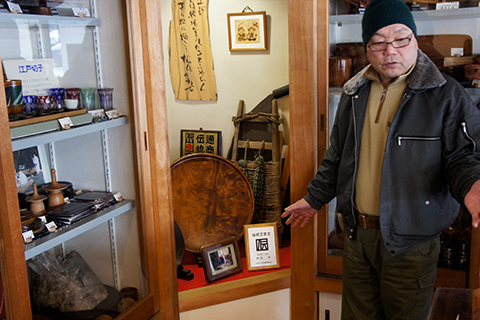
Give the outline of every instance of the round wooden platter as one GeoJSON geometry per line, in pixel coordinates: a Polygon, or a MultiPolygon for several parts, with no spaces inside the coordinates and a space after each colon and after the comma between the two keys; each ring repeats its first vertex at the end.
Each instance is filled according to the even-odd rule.
{"type": "Polygon", "coordinates": [[[254,207],[253,191],[246,177],[235,164],[219,156],[207,154],[192,154],[180,158],[171,165],[174,219],[183,233],[186,250],[195,253],[199,252],[201,246],[218,242],[233,236],[239,240],[243,234],[243,226],[250,223],[253,217],[254,207]]]}

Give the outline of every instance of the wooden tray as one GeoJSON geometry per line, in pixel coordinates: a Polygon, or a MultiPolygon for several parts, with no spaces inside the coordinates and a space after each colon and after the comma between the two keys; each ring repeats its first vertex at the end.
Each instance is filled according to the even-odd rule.
{"type": "Polygon", "coordinates": [[[22,120],[10,121],[9,124],[10,128],[12,128],[26,125],[38,123],[46,121],[59,119],[61,118],[73,116],[83,114],[87,112],[86,109],[77,109],[79,110],[74,110],[66,111],[48,115],[39,116],[22,120]]]}
{"type": "Polygon", "coordinates": [[[191,252],[198,253],[201,246],[218,242],[233,236],[239,240],[243,234],[243,226],[250,223],[253,217],[254,207],[253,191],[245,175],[231,162],[222,157],[208,154],[192,154],[179,159],[171,165],[171,172],[174,218],[184,236],[185,249],[191,252]]]}

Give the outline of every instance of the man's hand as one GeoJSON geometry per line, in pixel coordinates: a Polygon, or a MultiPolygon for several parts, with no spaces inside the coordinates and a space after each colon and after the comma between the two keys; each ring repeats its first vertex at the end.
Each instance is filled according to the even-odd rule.
{"type": "Polygon", "coordinates": [[[464,202],[466,207],[472,216],[472,226],[476,228],[479,226],[480,214],[480,180],[477,180],[472,186],[466,195],[464,199],[464,202]]]}
{"type": "MultiPolygon", "coordinates": [[[[293,204],[286,208],[284,212],[281,217],[284,218],[290,216],[286,222],[287,225],[292,224],[293,229],[301,223],[301,227],[304,227],[308,222],[318,211],[310,206],[306,200],[302,198],[302,199],[293,204]]],[[[480,209],[480,202],[479,207],[480,209]]]]}

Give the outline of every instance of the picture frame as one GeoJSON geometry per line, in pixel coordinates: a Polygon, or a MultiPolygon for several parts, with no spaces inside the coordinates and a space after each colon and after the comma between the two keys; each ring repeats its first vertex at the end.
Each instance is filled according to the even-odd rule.
{"type": "Polygon", "coordinates": [[[43,184],[51,181],[51,175],[50,164],[48,160],[48,150],[46,149],[46,145],[41,145],[13,151],[15,170],[17,189],[17,193],[22,193],[29,194],[33,192],[33,183],[35,183],[39,186],[43,184]]]}
{"type": "Polygon", "coordinates": [[[200,249],[202,260],[206,281],[211,282],[242,271],[243,267],[240,253],[238,243],[235,237],[231,237],[216,243],[203,246],[200,249]]]}
{"type": "Polygon", "coordinates": [[[198,130],[182,129],[181,132],[181,152],[180,156],[182,157],[189,154],[198,153],[205,153],[217,155],[221,155],[222,147],[222,131],[201,130],[203,129],[198,130]]]}
{"type": "Polygon", "coordinates": [[[264,51],[268,50],[268,46],[266,16],[266,11],[260,11],[258,12],[251,12],[231,13],[227,14],[228,24],[229,48],[231,52],[240,51],[264,51]]]}
{"type": "Polygon", "coordinates": [[[274,221],[273,223],[266,223],[246,225],[244,227],[245,249],[246,254],[247,270],[250,271],[270,269],[280,268],[279,246],[278,237],[277,225],[274,221]]]}

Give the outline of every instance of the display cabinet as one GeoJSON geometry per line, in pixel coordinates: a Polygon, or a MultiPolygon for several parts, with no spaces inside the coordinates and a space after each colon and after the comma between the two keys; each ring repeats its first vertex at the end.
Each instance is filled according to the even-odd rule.
{"type": "Polygon", "coordinates": [[[62,87],[98,87],[111,86],[115,88],[114,104],[125,116],[112,120],[35,135],[23,136],[12,135],[12,141],[4,87],[0,88],[0,129],[2,133],[0,146],[1,200],[0,228],[1,244],[1,271],[8,319],[32,319],[32,306],[30,300],[30,288],[26,261],[44,252],[64,255],[73,250],[78,251],[103,283],[115,288],[134,287],[138,289],[139,300],[125,311],[113,314],[119,319],[178,319],[178,301],[176,285],[175,260],[165,99],[162,49],[158,40],[161,36],[161,24],[157,14],[160,10],[160,1],[128,1],[124,3],[113,1],[89,1],[92,18],[69,17],[0,13],[0,27],[8,32],[2,31],[0,38],[0,55],[2,60],[52,58],[62,87]],[[22,235],[15,173],[19,166],[14,163],[13,153],[26,148],[36,148],[43,155],[42,167],[56,169],[58,180],[71,181],[75,189],[120,191],[125,200],[25,245],[22,235]]]}
{"type": "MultiPolygon", "coordinates": [[[[331,1],[332,8],[324,1],[311,0],[305,2],[301,8],[290,1],[289,11],[290,85],[291,161],[291,191],[292,202],[304,196],[309,182],[314,175],[328,145],[329,122],[333,120],[333,110],[339,97],[340,90],[329,87],[329,58],[337,43],[361,42],[361,14],[335,15],[338,11],[337,4],[349,6],[345,1],[331,1]]],[[[317,319],[318,292],[341,293],[342,252],[328,241],[336,231],[337,223],[334,203],[324,207],[315,218],[315,223],[308,224],[305,228],[292,230],[292,306],[292,319],[317,319]]],[[[480,52],[480,43],[476,42],[479,36],[476,26],[480,17],[480,8],[473,7],[453,10],[413,12],[419,35],[444,34],[469,34],[473,39],[473,55],[480,52]]],[[[479,257],[474,253],[479,251],[479,229],[474,229],[471,234],[470,263],[468,270],[458,270],[439,267],[436,286],[463,287],[475,288],[479,286],[479,257]]],[[[478,92],[472,92],[474,100],[478,98],[478,92]]]]}

